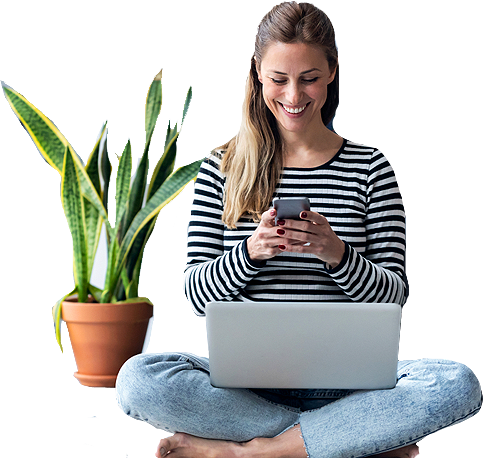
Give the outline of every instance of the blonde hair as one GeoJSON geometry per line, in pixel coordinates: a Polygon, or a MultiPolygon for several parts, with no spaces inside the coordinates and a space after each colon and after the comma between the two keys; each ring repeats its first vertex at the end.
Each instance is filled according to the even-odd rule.
{"type": "Polygon", "coordinates": [[[258,78],[258,70],[263,57],[269,45],[276,42],[287,43],[304,43],[323,47],[331,70],[336,67],[336,74],[333,82],[329,84],[327,100],[321,110],[322,121],[326,126],[333,117],[339,102],[339,79],[338,58],[333,27],[326,14],[310,3],[285,2],[274,7],[260,22],[256,38],[254,55],[251,59],[251,67],[246,86],[241,125],[238,135],[221,147],[225,152],[222,159],[221,170],[226,176],[222,221],[230,228],[235,228],[237,222],[242,216],[251,218],[256,222],[260,221],[262,213],[269,208],[280,178],[283,165],[283,142],[278,129],[276,119],[264,102],[262,90],[262,84],[258,78]]]}

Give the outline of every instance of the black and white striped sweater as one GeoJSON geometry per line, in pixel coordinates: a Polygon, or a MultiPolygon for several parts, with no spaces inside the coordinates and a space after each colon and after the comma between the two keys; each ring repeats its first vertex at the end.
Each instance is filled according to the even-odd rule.
{"type": "Polygon", "coordinates": [[[405,273],[405,215],[401,197],[394,173],[389,163],[379,150],[345,140],[339,151],[329,162],[314,168],[284,168],[281,182],[275,193],[276,197],[304,196],[309,198],[312,210],[324,215],[337,235],[345,242],[346,248],[342,262],[332,270],[314,255],[284,252],[264,262],[253,261],[248,256],[246,240],[258,226],[252,220],[240,218],[236,229],[230,230],[221,222],[225,176],[218,170],[223,152],[214,152],[203,162],[195,184],[195,194],[188,231],[188,260],[185,272],[185,292],[197,315],[204,315],[205,304],[213,300],[242,301],[321,301],[394,302],[404,304],[408,295],[408,285],[405,273]]]}

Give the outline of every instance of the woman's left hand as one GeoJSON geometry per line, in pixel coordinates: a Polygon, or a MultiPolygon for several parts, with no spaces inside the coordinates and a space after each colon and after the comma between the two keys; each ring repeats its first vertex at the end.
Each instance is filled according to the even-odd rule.
{"type": "Polygon", "coordinates": [[[279,247],[284,246],[283,251],[302,253],[312,253],[333,268],[337,266],[342,260],[345,250],[345,244],[335,233],[324,216],[316,212],[309,211],[300,213],[302,221],[296,220],[278,220],[279,227],[278,234],[281,239],[279,247]]]}

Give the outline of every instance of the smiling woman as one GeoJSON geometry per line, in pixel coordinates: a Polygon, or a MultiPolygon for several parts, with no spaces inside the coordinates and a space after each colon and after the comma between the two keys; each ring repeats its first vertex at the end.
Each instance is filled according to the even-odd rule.
{"type": "Polygon", "coordinates": [[[292,132],[304,131],[308,134],[316,135],[320,132],[324,132],[321,111],[327,99],[328,85],[333,82],[337,69],[336,65],[330,69],[326,56],[325,50],[319,46],[302,43],[288,43],[274,42],[267,48],[258,69],[258,79],[262,83],[264,101],[276,119],[280,127],[286,131],[284,136],[292,132]]]}
{"type": "Polygon", "coordinates": [[[259,23],[250,73],[247,81],[242,124],[238,136],[220,148],[227,151],[221,164],[221,172],[227,172],[223,219],[229,228],[235,228],[236,221],[245,213],[259,221],[264,210],[268,208],[279,178],[281,167],[320,165],[330,159],[342,146],[342,138],[325,127],[332,121],[339,102],[339,66],[334,30],[328,16],[321,11],[308,8],[303,17],[295,18],[290,7],[277,7],[259,23]],[[305,145],[300,145],[300,134],[304,131],[305,145]],[[274,25],[279,22],[292,25],[286,28],[274,25]],[[268,115],[269,110],[273,116],[268,115]]]}
{"type": "Polygon", "coordinates": [[[263,98],[267,107],[273,114],[284,142],[283,158],[285,167],[314,167],[329,161],[341,147],[342,141],[341,137],[325,127],[323,120],[323,112],[328,96],[328,88],[335,79],[338,68],[337,61],[331,68],[326,57],[328,51],[320,45],[309,45],[305,43],[283,43],[276,41],[267,46],[261,61],[257,68],[258,78],[262,85],[263,98]],[[302,131],[306,145],[306,151],[301,151],[300,137],[302,131]]]}
{"type": "MultiPolygon", "coordinates": [[[[202,165],[196,184],[188,235],[188,259],[185,271],[185,292],[196,314],[203,316],[210,301],[293,301],[323,302],[394,303],[405,305],[408,295],[405,260],[405,213],[395,174],[387,159],[378,149],[347,140],[326,127],[338,106],[338,61],[332,24],[324,13],[309,3],[288,2],[275,6],[260,23],[246,89],[242,125],[236,137],[211,153],[202,165]],[[279,219],[270,204],[274,197],[309,197],[312,209],[299,213],[300,219],[279,219]]],[[[128,361],[119,373],[117,389],[120,406],[127,415],[174,434],[160,442],[155,456],[206,457],[260,457],[329,458],[345,456],[362,457],[414,458],[418,453],[417,441],[439,430],[474,416],[483,404],[479,380],[466,365],[442,359],[400,360],[394,389],[350,391],[329,387],[311,391],[299,385],[288,389],[225,389],[211,386],[209,359],[186,352],[141,355],[128,361]]]]}

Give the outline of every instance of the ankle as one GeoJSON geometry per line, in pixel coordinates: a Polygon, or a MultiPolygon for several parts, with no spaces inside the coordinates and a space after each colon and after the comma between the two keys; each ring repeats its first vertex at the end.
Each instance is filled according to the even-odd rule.
{"type": "Polygon", "coordinates": [[[271,438],[255,438],[248,442],[242,444],[243,446],[243,457],[247,456],[251,458],[307,458],[307,455],[303,439],[299,434],[295,435],[292,429],[281,435],[271,438]]]}
{"type": "Polygon", "coordinates": [[[262,458],[269,455],[271,452],[271,443],[273,439],[257,437],[247,442],[240,443],[241,446],[239,458],[251,457],[252,458],[262,458]]]}

